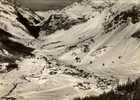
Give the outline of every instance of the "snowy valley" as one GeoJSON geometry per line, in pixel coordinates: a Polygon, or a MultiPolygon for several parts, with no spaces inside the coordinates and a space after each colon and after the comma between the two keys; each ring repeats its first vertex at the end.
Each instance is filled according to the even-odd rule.
{"type": "Polygon", "coordinates": [[[126,83],[129,79],[133,81],[140,77],[140,29],[140,0],[130,0],[129,2],[126,0],[82,0],[66,7],[60,10],[52,10],[44,12],[39,11],[35,12],[30,9],[21,7],[16,4],[15,0],[0,0],[0,99],[5,100],[73,100],[74,97],[97,96],[101,94],[117,87],[117,85],[126,83]]]}

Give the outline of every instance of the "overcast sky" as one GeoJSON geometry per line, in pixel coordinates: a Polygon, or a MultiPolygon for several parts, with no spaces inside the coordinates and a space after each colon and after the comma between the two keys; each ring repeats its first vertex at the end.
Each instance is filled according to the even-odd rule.
{"type": "Polygon", "coordinates": [[[35,10],[43,10],[54,9],[61,8],[69,4],[70,4],[75,1],[80,1],[78,0],[18,0],[25,6],[31,8],[35,10]]]}

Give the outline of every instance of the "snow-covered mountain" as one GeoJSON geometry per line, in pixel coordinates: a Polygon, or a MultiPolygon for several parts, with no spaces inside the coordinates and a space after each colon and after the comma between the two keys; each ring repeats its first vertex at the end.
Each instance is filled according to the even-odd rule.
{"type": "Polygon", "coordinates": [[[37,11],[38,14],[45,17],[46,18],[47,18],[52,14],[60,13],[63,14],[61,13],[68,15],[68,16],[76,19],[76,18],[80,18],[84,16],[85,17],[88,19],[89,18],[93,17],[101,12],[106,8],[110,7],[111,6],[116,2],[119,0],[79,0],[79,2],[76,2],[68,6],[63,9],[59,10],[50,10],[46,12],[37,11]]]}
{"type": "MultiPolygon", "coordinates": [[[[0,39],[0,56],[2,53],[2,57],[0,58],[0,62],[2,62],[1,58],[3,58],[6,62],[14,60],[14,64],[17,64],[17,66],[13,68],[18,70],[11,70],[6,73],[2,73],[0,77],[2,84],[0,88],[0,97],[8,98],[14,98],[22,100],[47,100],[70,100],[75,96],[98,95],[115,87],[119,84],[126,82],[128,78],[134,80],[140,76],[139,60],[140,58],[140,40],[140,3],[136,0],[131,0],[130,2],[118,0],[82,0],[84,1],[77,2],[59,11],[49,11],[43,14],[44,19],[33,12],[25,9],[14,7],[6,3],[1,3],[2,15],[3,20],[0,20],[1,25],[0,28],[0,33],[2,37],[0,39]],[[23,54],[30,55],[31,51],[34,56],[23,56],[23,54]],[[16,54],[21,56],[16,59],[15,60],[16,54]],[[11,89],[14,89],[10,93],[11,89]],[[17,25],[16,27],[13,25],[17,25]]],[[[9,65],[5,65],[3,62],[2,66],[6,66],[6,68],[9,68],[9,65]]],[[[1,69],[5,69],[5,67],[1,67],[1,69]]]]}
{"type": "Polygon", "coordinates": [[[99,14],[103,11],[104,11],[105,8],[108,8],[114,5],[115,1],[111,1],[105,0],[101,1],[97,0],[98,1],[94,0],[81,0],[81,1],[73,3],[73,4],[68,6],[61,10],[52,10],[45,12],[38,12],[40,11],[36,12],[40,15],[45,17],[46,21],[44,21],[43,25],[41,26],[43,26],[40,33],[41,36],[46,34],[46,35],[53,33],[58,30],[67,29],[68,29],[73,26],[77,24],[85,22],[91,18],[95,18],[93,17],[99,14]]]}
{"type": "Polygon", "coordinates": [[[52,14],[49,18],[48,20],[47,18],[47,20],[43,22],[42,27],[40,29],[40,34],[39,32],[40,37],[41,37],[52,34],[53,33],[59,30],[67,30],[71,28],[72,26],[83,23],[87,21],[87,19],[83,17],[82,19],[82,17],[77,19],[72,18],[69,16],[65,14],[52,14]]]}
{"type": "Polygon", "coordinates": [[[17,6],[16,5],[14,1],[15,0],[1,0],[0,3],[0,39],[0,64],[5,65],[5,63],[7,63],[11,64],[15,63],[15,61],[21,57],[29,55],[33,55],[31,53],[34,49],[27,47],[28,42],[34,39],[34,37],[38,35],[37,30],[37,28],[39,32],[40,29],[39,29],[36,27],[40,27],[36,25],[41,22],[42,19],[43,18],[34,13],[30,10],[25,10],[17,6]],[[34,32],[34,29],[36,29],[36,33],[31,33],[34,32]]]}
{"type": "MultiPolygon", "coordinates": [[[[15,4],[11,3],[11,1],[2,0],[1,2],[0,0],[0,5],[1,13],[0,18],[1,16],[0,24],[0,28],[6,31],[11,33],[14,36],[20,38],[32,38],[32,36],[29,36],[34,34],[30,31],[34,31],[33,30],[29,29],[36,26],[36,24],[40,23],[42,19],[42,17],[40,17],[36,14],[31,11],[32,10],[27,9],[23,9],[19,7],[16,7],[15,4]],[[25,21],[27,22],[24,22],[25,21]]],[[[38,34],[37,32],[36,34],[38,34]]]]}

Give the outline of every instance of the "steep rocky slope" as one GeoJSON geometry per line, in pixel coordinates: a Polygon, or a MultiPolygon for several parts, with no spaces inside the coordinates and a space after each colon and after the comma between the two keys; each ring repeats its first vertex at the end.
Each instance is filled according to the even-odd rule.
{"type": "Polygon", "coordinates": [[[59,10],[50,10],[46,12],[43,12],[37,11],[38,14],[45,17],[46,18],[48,18],[51,14],[62,13],[60,14],[64,13],[70,17],[74,18],[77,19],[75,18],[80,18],[84,16],[85,17],[88,19],[89,18],[93,17],[104,10],[104,9],[114,5],[114,3],[118,1],[119,0],[79,0],[79,1],[67,6],[63,9],[59,10]]]}
{"type": "Polygon", "coordinates": [[[49,35],[57,31],[58,30],[63,30],[61,29],[67,30],[71,28],[73,26],[78,24],[83,23],[87,21],[87,18],[86,20],[83,16],[83,18],[75,19],[71,18],[68,16],[64,14],[53,14],[48,18],[50,19],[46,19],[48,20],[43,22],[45,23],[43,23],[41,28],[40,31],[40,36],[41,36],[45,35],[43,36],[49,35]]]}
{"type": "Polygon", "coordinates": [[[10,64],[14,64],[16,60],[19,60],[21,56],[22,57],[29,55],[33,55],[31,53],[34,49],[27,47],[28,42],[34,39],[34,35],[38,34],[36,31],[36,34],[32,34],[31,30],[27,29],[29,28],[33,30],[32,26],[33,27],[36,27],[36,24],[40,23],[42,19],[38,15],[34,13],[29,10],[24,10],[21,8],[16,6],[14,0],[3,0],[1,1],[0,2],[0,36],[1,34],[0,41],[0,52],[1,50],[0,58],[0,62],[1,68],[2,68],[9,65],[10,64]],[[27,24],[25,24],[19,21],[24,19],[23,18],[25,19],[26,23],[27,24]],[[21,14],[21,16],[18,15],[21,14]]]}
{"type": "Polygon", "coordinates": [[[83,16],[87,18],[88,19],[93,17],[100,13],[105,9],[110,7],[114,5],[115,2],[117,2],[117,0],[82,0],[80,1],[75,3],[69,6],[64,8],[63,10],[62,8],[62,12],[65,13],[70,16],[74,18],[78,18],[83,16]]]}
{"type": "Polygon", "coordinates": [[[1,12],[0,19],[1,17],[0,24],[0,28],[8,32],[13,34],[13,36],[20,38],[24,38],[33,39],[33,38],[30,34],[34,36],[34,35],[38,34],[36,31],[36,34],[33,34],[33,29],[31,28],[36,27],[37,27],[37,24],[39,24],[43,18],[34,13],[30,10],[29,9],[27,10],[28,9],[25,10],[19,7],[15,7],[17,6],[11,2],[4,0],[0,2],[0,8],[1,12]],[[23,22],[24,21],[26,22],[23,22]]]}
{"type": "Polygon", "coordinates": [[[76,2],[71,5],[68,6],[63,9],[54,11],[55,10],[51,10],[46,12],[36,12],[40,15],[45,17],[46,21],[42,22],[43,26],[41,29],[40,35],[42,36],[44,35],[48,35],[55,32],[55,31],[64,29],[65,30],[70,28],[75,25],[85,22],[91,18],[95,18],[93,17],[99,14],[103,11],[104,11],[105,8],[108,8],[114,5],[114,3],[118,0],[114,1],[106,0],[101,1],[97,0],[98,1],[94,0],[81,0],[78,2],[76,2]]]}
{"type": "Polygon", "coordinates": [[[39,33],[41,29],[41,24],[40,24],[44,18],[38,15],[33,11],[27,8],[25,9],[17,7],[16,9],[17,13],[17,17],[18,15],[17,20],[25,26],[28,30],[30,34],[36,38],[39,36],[39,33]]]}

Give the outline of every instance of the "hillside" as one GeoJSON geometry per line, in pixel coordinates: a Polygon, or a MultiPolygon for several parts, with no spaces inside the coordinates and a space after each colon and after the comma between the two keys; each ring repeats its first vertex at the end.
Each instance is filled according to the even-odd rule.
{"type": "Polygon", "coordinates": [[[103,94],[97,97],[98,96],[94,97],[96,96],[91,96],[83,98],[76,98],[73,100],[139,100],[140,97],[139,90],[140,92],[139,88],[140,82],[139,84],[139,80],[138,78],[135,82],[131,82],[130,79],[126,84],[120,85],[114,90],[109,91],[111,92],[105,93],[103,94]]]}
{"type": "MultiPolygon", "coordinates": [[[[31,53],[34,49],[30,47],[28,47],[28,42],[34,39],[34,37],[31,31],[27,29],[30,27],[31,28],[36,27],[34,21],[38,21],[36,24],[40,22],[41,21],[41,17],[40,17],[34,13],[34,14],[28,11],[30,10],[23,10],[22,8],[18,7],[15,6],[15,2],[11,0],[11,1],[6,0],[2,0],[1,2],[0,0],[0,14],[1,12],[0,19],[0,36],[1,34],[0,41],[0,65],[2,66],[1,70],[3,73],[4,69],[6,71],[7,66],[12,65],[17,65],[16,62],[16,60],[19,60],[21,56],[22,57],[30,55],[32,55],[31,53]],[[25,24],[19,21],[22,19],[23,22],[23,17],[25,20],[29,20],[30,18],[30,21],[26,21],[26,24],[25,24]],[[20,17],[19,14],[21,14],[21,15],[20,17]],[[24,12],[24,15],[22,15],[23,14],[24,12]]],[[[36,34],[38,34],[37,32],[36,34]]]]}

